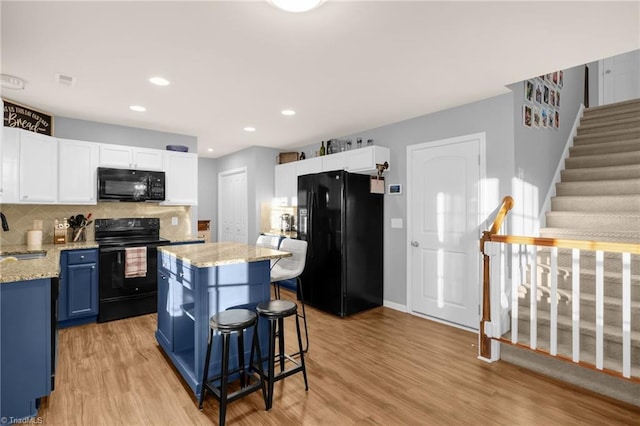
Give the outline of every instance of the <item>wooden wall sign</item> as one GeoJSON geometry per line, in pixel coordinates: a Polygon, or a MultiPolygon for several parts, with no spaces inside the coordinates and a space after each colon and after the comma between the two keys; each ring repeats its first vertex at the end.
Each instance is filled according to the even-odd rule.
{"type": "Polygon", "coordinates": [[[53,116],[47,114],[19,104],[3,99],[4,105],[4,127],[15,127],[50,136],[53,136],[53,116]]]}

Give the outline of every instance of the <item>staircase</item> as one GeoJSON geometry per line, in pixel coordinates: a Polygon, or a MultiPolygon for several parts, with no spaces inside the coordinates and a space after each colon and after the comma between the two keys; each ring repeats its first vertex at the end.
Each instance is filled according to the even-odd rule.
{"type": "MultiPolygon", "coordinates": [[[[549,211],[546,215],[546,227],[541,230],[541,237],[564,239],[632,243],[640,244],[640,99],[586,109],[568,158],[549,211]]],[[[640,383],[616,378],[612,376],[523,350],[509,345],[502,345],[501,358],[506,360],[640,406],[640,383]]],[[[604,263],[604,368],[621,373],[622,340],[621,255],[606,253],[604,263]]],[[[595,365],[596,310],[595,305],[595,251],[580,251],[580,360],[595,365]]],[[[572,325],[572,250],[558,249],[558,355],[571,359],[572,325]]],[[[550,332],[550,292],[549,275],[550,249],[540,248],[538,254],[537,283],[537,348],[549,352],[550,332]]],[[[631,354],[632,376],[640,380],[640,256],[631,256],[631,354]]],[[[518,342],[529,346],[530,312],[530,284],[525,284],[519,289],[518,342]]],[[[531,282],[529,269],[527,283],[531,282]]]]}

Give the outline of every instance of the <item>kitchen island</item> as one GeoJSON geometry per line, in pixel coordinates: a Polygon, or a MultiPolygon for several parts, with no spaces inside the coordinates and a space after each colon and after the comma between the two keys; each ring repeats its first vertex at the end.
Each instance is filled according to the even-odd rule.
{"type": "MultiPolygon", "coordinates": [[[[286,252],[239,243],[222,242],[188,245],[158,247],[158,304],[156,340],[189,386],[197,396],[200,392],[209,327],[209,318],[218,312],[235,307],[254,309],[256,304],[270,299],[270,260],[292,256],[286,252]]],[[[220,373],[219,345],[215,344],[209,368],[210,378],[220,373]]],[[[245,343],[245,360],[250,360],[251,332],[244,335],[245,343]]],[[[259,327],[260,341],[267,342],[267,323],[259,327]]],[[[237,356],[230,358],[230,368],[237,366],[237,356]]],[[[266,355],[266,345],[262,345],[262,352],[266,355]]]]}

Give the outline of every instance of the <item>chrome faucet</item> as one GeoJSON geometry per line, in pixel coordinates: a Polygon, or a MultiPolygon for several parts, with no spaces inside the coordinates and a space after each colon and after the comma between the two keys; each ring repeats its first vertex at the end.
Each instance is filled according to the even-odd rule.
{"type": "Polygon", "coordinates": [[[9,231],[9,226],[5,215],[1,212],[0,213],[0,218],[2,223],[2,227],[3,231],[9,231]]]}

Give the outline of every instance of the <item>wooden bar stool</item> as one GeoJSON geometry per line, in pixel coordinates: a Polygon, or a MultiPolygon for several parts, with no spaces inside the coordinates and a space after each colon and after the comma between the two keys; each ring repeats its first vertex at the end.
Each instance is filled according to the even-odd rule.
{"type": "Polygon", "coordinates": [[[202,387],[199,400],[199,409],[202,410],[204,398],[208,390],[219,402],[219,422],[221,426],[225,424],[226,410],[227,404],[258,390],[262,390],[264,399],[267,404],[263,371],[261,364],[261,353],[258,336],[256,312],[246,309],[229,309],[212,316],[209,322],[210,330],[202,380],[202,387]],[[214,334],[214,330],[218,330],[222,338],[221,373],[208,381],[208,374],[210,358],[214,334]],[[230,336],[233,332],[237,333],[237,341],[239,362],[237,369],[229,371],[230,336]],[[253,327],[253,335],[250,359],[248,368],[245,368],[244,350],[244,330],[253,327]],[[230,394],[227,392],[229,376],[239,372],[240,389],[230,394]],[[220,386],[213,385],[216,380],[220,380],[220,386]],[[255,361],[253,355],[257,355],[255,361]]]}
{"type": "Polygon", "coordinates": [[[268,363],[266,376],[262,375],[268,383],[266,406],[268,411],[272,407],[274,383],[291,375],[302,372],[304,377],[305,389],[308,392],[308,385],[299,320],[297,313],[297,304],[288,300],[270,300],[270,301],[259,303],[256,308],[259,316],[269,320],[269,347],[267,363],[268,363]],[[286,354],[285,349],[284,318],[289,317],[295,315],[298,345],[300,358],[299,361],[286,354]],[[289,361],[296,366],[285,371],[285,361],[289,361]],[[277,336],[279,343],[279,353],[275,355],[275,342],[277,336]],[[277,358],[280,365],[280,370],[277,374],[275,371],[275,362],[277,358]]]}

